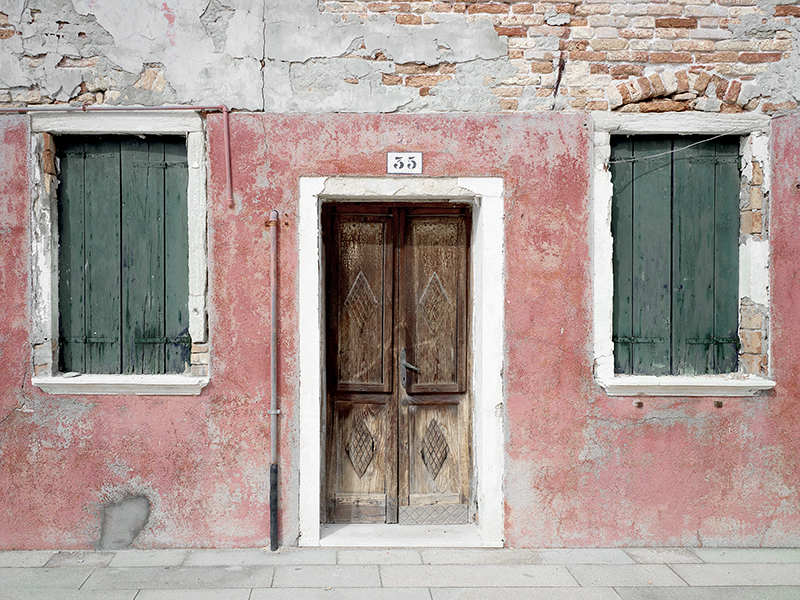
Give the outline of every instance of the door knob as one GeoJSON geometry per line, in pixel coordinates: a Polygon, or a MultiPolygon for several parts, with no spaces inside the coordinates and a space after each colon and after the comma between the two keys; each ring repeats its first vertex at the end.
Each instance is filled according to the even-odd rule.
{"type": "Polygon", "coordinates": [[[407,370],[409,369],[416,372],[420,372],[419,368],[407,362],[406,357],[406,350],[402,349],[400,353],[400,366],[399,364],[400,371],[400,383],[402,388],[405,389],[407,382],[407,370]]]}

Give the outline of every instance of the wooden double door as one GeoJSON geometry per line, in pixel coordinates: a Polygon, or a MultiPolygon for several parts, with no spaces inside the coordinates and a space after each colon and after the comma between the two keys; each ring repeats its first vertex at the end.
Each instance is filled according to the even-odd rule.
{"type": "Polygon", "coordinates": [[[456,524],[470,521],[472,456],[471,449],[471,399],[468,386],[468,268],[470,225],[469,208],[448,205],[424,207],[341,203],[327,208],[323,216],[325,222],[327,311],[326,510],[328,523],[456,524]]]}

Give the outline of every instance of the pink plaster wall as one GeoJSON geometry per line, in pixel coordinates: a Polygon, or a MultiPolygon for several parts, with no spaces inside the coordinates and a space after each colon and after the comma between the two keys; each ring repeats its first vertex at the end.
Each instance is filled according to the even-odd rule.
{"type": "Polygon", "coordinates": [[[30,386],[28,259],[28,135],[25,118],[0,119],[0,231],[5,247],[0,263],[0,548],[83,548],[97,540],[101,505],[129,493],[146,493],[153,504],[152,519],[135,544],[142,547],[259,546],[268,542],[269,382],[269,235],[265,223],[270,209],[280,210],[279,272],[281,525],[283,544],[296,544],[297,524],[297,214],[299,176],[384,175],[386,150],[423,150],[426,176],[503,176],[506,188],[506,537],[510,546],[719,545],[798,545],[800,538],[798,385],[800,325],[792,312],[800,299],[799,264],[800,198],[794,184],[800,174],[800,119],[776,120],[770,233],[773,246],[772,364],[776,371],[777,391],[760,399],[725,399],[723,408],[714,408],[712,399],[644,399],[643,409],[634,408],[630,399],[607,398],[592,381],[589,180],[590,146],[585,115],[335,115],[301,116],[234,114],[231,118],[236,209],[226,207],[221,117],[210,115],[209,261],[212,382],[200,397],[179,398],[47,396],[30,386]]]}

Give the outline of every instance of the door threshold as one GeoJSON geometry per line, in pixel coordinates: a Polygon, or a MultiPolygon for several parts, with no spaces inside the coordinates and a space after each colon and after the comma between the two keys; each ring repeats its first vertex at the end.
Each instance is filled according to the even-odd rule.
{"type": "Polygon", "coordinates": [[[392,524],[328,524],[320,526],[320,537],[319,546],[332,547],[439,547],[465,548],[488,547],[502,547],[502,542],[484,542],[477,527],[473,525],[415,525],[411,526],[392,524]]]}

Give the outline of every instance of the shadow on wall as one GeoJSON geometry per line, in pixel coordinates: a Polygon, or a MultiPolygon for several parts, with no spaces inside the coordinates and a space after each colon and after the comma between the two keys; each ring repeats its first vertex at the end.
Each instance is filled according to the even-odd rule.
{"type": "Polygon", "coordinates": [[[103,508],[101,528],[99,540],[95,544],[95,550],[116,550],[130,548],[134,540],[147,524],[151,511],[151,504],[149,498],[144,495],[129,495],[116,502],[107,504],[103,508]]]}

